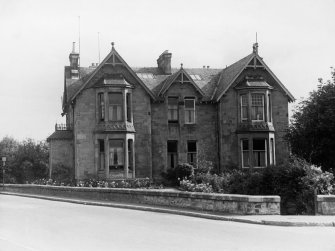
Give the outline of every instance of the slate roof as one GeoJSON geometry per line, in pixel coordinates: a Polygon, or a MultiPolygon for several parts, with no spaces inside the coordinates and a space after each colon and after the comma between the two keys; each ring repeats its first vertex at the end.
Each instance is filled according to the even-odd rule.
{"type": "MultiPolygon", "coordinates": [[[[204,94],[203,101],[218,101],[222,95],[226,92],[233,82],[244,69],[250,61],[256,54],[252,53],[229,66],[224,69],[204,68],[183,68],[190,75],[198,75],[201,79],[192,79],[195,83],[204,94]]],[[[173,78],[176,73],[181,69],[179,68],[171,68],[172,74],[170,75],[164,75],[158,67],[130,67],[131,69],[144,84],[147,89],[157,98],[159,93],[160,93],[169,79],[173,78]],[[143,73],[152,74],[152,78],[143,76],[143,73]]],[[[80,67],[80,72],[81,78],[77,80],[70,79],[70,69],[68,65],[65,69],[66,94],[65,92],[66,102],[69,102],[74,95],[78,92],[94,72],[96,68],[90,67],[80,67]]],[[[289,97],[294,100],[294,98],[280,82],[285,92],[287,91],[289,97]]],[[[115,54],[119,54],[113,49],[115,54]]]]}
{"type": "Polygon", "coordinates": [[[221,94],[225,92],[230,86],[231,82],[235,79],[248,63],[254,56],[256,54],[252,53],[238,61],[224,69],[221,73],[219,78],[219,82],[217,82],[217,89],[214,94],[213,99],[217,100],[221,94]]]}
{"type": "Polygon", "coordinates": [[[61,139],[64,140],[68,139],[69,140],[73,139],[73,132],[69,130],[60,130],[56,131],[50,135],[47,139],[47,141],[53,140],[57,140],[61,139]]]}

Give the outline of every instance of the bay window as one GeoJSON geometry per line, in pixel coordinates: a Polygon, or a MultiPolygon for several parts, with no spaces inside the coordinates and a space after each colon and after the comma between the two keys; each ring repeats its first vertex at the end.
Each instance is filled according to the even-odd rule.
{"type": "Polygon", "coordinates": [[[240,99],[241,105],[241,121],[247,121],[248,119],[248,96],[249,95],[245,94],[240,96],[241,100],[240,99]]]}
{"type": "Polygon", "coordinates": [[[240,121],[242,122],[253,121],[259,121],[272,122],[272,109],[271,98],[270,94],[265,94],[269,92],[267,91],[263,92],[265,93],[259,92],[250,92],[242,94],[240,94],[239,107],[240,105],[240,121]]]}
{"type": "Polygon", "coordinates": [[[109,166],[110,168],[119,169],[123,169],[124,165],[124,141],[119,139],[112,139],[110,140],[109,141],[109,166]]]}
{"type": "Polygon", "coordinates": [[[105,119],[105,108],[104,93],[98,93],[98,113],[99,121],[104,121],[105,119]]]}
{"type": "Polygon", "coordinates": [[[108,93],[109,101],[109,107],[108,111],[109,121],[122,121],[123,119],[123,94],[121,93],[108,93]]]}
{"type": "Polygon", "coordinates": [[[264,135],[264,137],[260,136],[245,135],[245,138],[240,138],[240,155],[241,153],[240,159],[242,168],[247,168],[252,167],[256,168],[265,167],[271,165],[275,163],[275,157],[274,140],[273,135],[264,135]]]}
{"type": "Polygon", "coordinates": [[[251,94],[251,119],[255,121],[264,121],[264,95],[262,94],[251,94]]]}
{"type": "Polygon", "coordinates": [[[249,154],[249,140],[247,139],[242,139],[241,142],[241,148],[242,158],[241,156],[242,162],[242,167],[250,167],[249,154]]]}
{"type": "Polygon", "coordinates": [[[264,139],[253,139],[253,163],[254,167],[264,167],[267,165],[266,160],[267,151],[266,150],[266,140],[264,139]]]}

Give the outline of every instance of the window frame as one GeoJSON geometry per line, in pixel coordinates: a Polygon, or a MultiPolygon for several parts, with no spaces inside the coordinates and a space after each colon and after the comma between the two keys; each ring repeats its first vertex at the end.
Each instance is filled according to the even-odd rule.
{"type": "Polygon", "coordinates": [[[198,158],[197,154],[198,150],[197,145],[198,145],[196,140],[188,140],[187,143],[187,163],[191,164],[194,168],[197,168],[197,160],[198,162],[197,156],[198,158]],[[195,143],[195,151],[190,151],[189,144],[191,143],[195,143]],[[195,158],[195,161],[191,162],[190,160],[190,156],[194,161],[195,158]]]}
{"type": "Polygon", "coordinates": [[[263,122],[272,123],[273,119],[272,114],[272,105],[271,94],[270,90],[242,90],[238,95],[239,115],[239,119],[240,123],[253,122],[263,122]],[[262,107],[262,112],[263,118],[261,119],[253,118],[254,111],[255,107],[262,107]],[[257,96],[255,95],[260,95],[262,98],[262,106],[253,105],[253,96],[257,96]],[[242,109],[246,109],[247,116],[245,117],[242,109]],[[245,101],[244,98],[245,96],[247,100],[247,102],[242,102],[245,101]]]}
{"type": "Polygon", "coordinates": [[[250,98],[251,100],[250,105],[251,115],[250,113],[251,119],[251,121],[265,121],[265,94],[263,93],[258,93],[254,92],[256,93],[250,93],[250,98]],[[255,97],[256,96],[261,96],[262,100],[262,105],[254,105],[253,102],[253,97],[255,97]],[[261,107],[262,113],[262,119],[258,119],[257,117],[256,110],[260,107],[261,107]],[[253,118],[254,111],[253,111],[255,108],[256,119],[253,118]]]}
{"type": "Polygon", "coordinates": [[[106,103],[105,100],[105,96],[104,92],[98,92],[97,96],[98,102],[98,121],[100,122],[104,122],[106,119],[106,111],[105,107],[106,103]]]}
{"type": "Polygon", "coordinates": [[[170,167],[171,169],[175,168],[178,164],[178,141],[176,140],[168,140],[167,143],[167,166],[168,170],[170,167]],[[176,147],[176,151],[169,151],[169,143],[174,143],[176,147]],[[173,166],[171,165],[172,163],[173,161],[173,166]],[[172,159],[170,158],[173,157],[172,159]]]}
{"type": "Polygon", "coordinates": [[[196,104],[195,104],[196,102],[195,97],[184,97],[184,112],[185,124],[195,124],[196,118],[196,104]],[[186,101],[190,101],[191,99],[193,102],[193,108],[187,108],[186,105],[186,101]],[[193,112],[193,121],[189,121],[187,120],[188,116],[187,116],[189,112],[192,119],[192,115],[191,115],[193,112]]]}
{"type": "Polygon", "coordinates": [[[123,122],[124,120],[124,95],[122,91],[109,91],[108,94],[108,121],[117,122],[123,122]],[[111,103],[111,100],[110,95],[112,95],[113,94],[120,94],[121,96],[121,104],[115,103],[111,103]],[[120,112],[121,116],[119,119],[118,114],[118,107],[121,107],[121,111],[120,112]],[[112,109],[113,115],[116,114],[116,119],[112,119],[113,116],[109,116],[111,115],[111,107],[112,109]]]}
{"type": "Polygon", "coordinates": [[[167,103],[168,115],[167,113],[168,119],[168,123],[179,123],[179,98],[174,96],[171,96],[167,97],[167,103]],[[176,102],[176,104],[169,104],[169,100],[175,100],[176,102]],[[177,117],[175,118],[174,119],[174,114],[177,117]],[[171,111],[175,111],[173,112],[171,114],[171,111]]]}

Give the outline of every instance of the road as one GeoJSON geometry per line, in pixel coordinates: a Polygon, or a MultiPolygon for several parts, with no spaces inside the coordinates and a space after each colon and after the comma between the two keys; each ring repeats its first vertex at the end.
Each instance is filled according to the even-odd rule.
{"type": "Polygon", "coordinates": [[[177,215],[131,210],[106,207],[91,206],[5,195],[0,195],[0,251],[26,251],[36,250],[40,251],[59,250],[156,250],[160,251],[167,250],[259,250],[320,250],[324,251],[335,250],[335,227],[280,227],[248,224],[244,223],[218,221],[177,215]]]}

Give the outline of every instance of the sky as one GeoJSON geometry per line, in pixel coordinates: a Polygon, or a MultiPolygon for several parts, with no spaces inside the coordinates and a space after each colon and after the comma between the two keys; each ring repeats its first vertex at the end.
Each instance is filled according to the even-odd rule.
{"type": "Polygon", "coordinates": [[[278,1],[264,0],[164,0],[81,1],[13,0],[0,0],[0,139],[5,136],[10,136],[20,140],[31,138],[35,140],[45,140],[54,130],[55,123],[63,123],[65,118],[61,116],[61,97],[63,93],[64,75],[64,66],[69,64],[68,56],[72,49],[72,42],[78,42],[80,33],[80,47],[81,67],[99,62],[99,43],[100,47],[101,62],[111,49],[111,42],[115,42],[115,48],[130,66],[156,66],[156,60],[163,51],[168,49],[172,54],[172,67],[179,67],[182,62],[185,68],[200,68],[204,65],[214,68],[224,68],[251,53],[257,34],[259,46],[259,54],[275,74],[298,101],[317,87],[318,78],[330,79],[330,67],[335,65],[335,0],[312,1],[308,0],[282,0],[278,1]]]}

